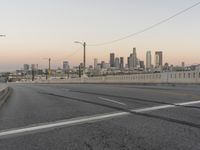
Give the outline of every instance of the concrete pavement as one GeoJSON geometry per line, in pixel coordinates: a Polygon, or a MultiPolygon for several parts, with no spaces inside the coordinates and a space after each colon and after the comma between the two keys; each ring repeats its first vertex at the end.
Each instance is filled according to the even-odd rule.
{"type": "Polygon", "coordinates": [[[18,150],[29,149],[33,150],[38,149],[95,149],[99,150],[106,149],[179,149],[200,149],[200,95],[200,89],[198,85],[188,86],[179,85],[179,86],[160,86],[129,85],[80,84],[9,84],[13,91],[12,95],[0,110],[0,149],[4,150],[20,149],[18,150]]]}

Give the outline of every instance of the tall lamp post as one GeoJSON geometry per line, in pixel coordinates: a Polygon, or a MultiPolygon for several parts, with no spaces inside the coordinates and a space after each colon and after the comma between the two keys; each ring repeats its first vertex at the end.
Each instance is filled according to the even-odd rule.
{"type": "MultiPolygon", "coordinates": [[[[4,35],[0,34],[0,37],[6,37],[6,35],[4,35]]],[[[8,78],[7,76],[7,80],[8,82],[8,78]]]]}
{"type": "Polygon", "coordinates": [[[50,78],[51,72],[51,58],[42,58],[48,60],[48,75],[50,78]]]}
{"type": "Polygon", "coordinates": [[[86,63],[86,42],[82,42],[76,41],[73,43],[77,43],[82,45],[83,47],[83,73],[85,76],[86,63]]]}

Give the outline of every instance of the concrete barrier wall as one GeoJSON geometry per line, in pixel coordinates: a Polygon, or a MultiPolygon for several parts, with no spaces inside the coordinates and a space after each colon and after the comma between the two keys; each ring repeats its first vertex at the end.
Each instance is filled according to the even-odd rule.
{"type": "Polygon", "coordinates": [[[123,75],[107,76],[97,77],[79,78],[72,78],[65,80],[53,80],[37,81],[34,82],[38,83],[186,83],[199,84],[200,82],[200,71],[183,71],[179,72],[173,72],[155,73],[141,74],[123,75]]]}
{"type": "Polygon", "coordinates": [[[9,87],[7,85],[3,84],[4,85],[0,85],[0,106],[4,103],[8,96],[9,91],[9,87]]]}

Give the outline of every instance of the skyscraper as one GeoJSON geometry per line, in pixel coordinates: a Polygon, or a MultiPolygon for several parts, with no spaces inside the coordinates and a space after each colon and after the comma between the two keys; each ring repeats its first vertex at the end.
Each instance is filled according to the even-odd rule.
{"type": "Polygon", "coordinates": [[[110,53],[110,67],[115,67],[115,54],[114,53],[110,53]]]}
{"type": "Polygon", "coordinates": [[[129,68],[132,69],[134,68],[134,61],[133,63],[134,59],[133,54],[130,54],[129,61],[129,68]]]}
{"type": "Polygon", "coordinates": [[[151,51],[147,51],[146,54],[146,70],[149,71],[151,69],[152,63],[151,51]]]}
{"type": "Polygon", "coordinates": [[[122,70],[124,67],[124,58],[122,57],[120,57],[120,69],[122,70]]]}
{"type": "Polygon", "coordinates": [[[127,57],[127,67],[130,68],[130,57],[127,57]]]}
{"type": "Polygon", "coordinates": [[[160,68],[161,67],[162,69],[163,63],[163,52],[161,51],[156,51],[155,54],[155,66],[156,68],[160,68]]]}
{"type": "Polygon", "coordinates": [[[130,69],[138,68],[136,67],[139,65],[136,52],[136,48],[133,48],[133,53],[130,54],[128,62],[129,65],[128,65],[130,69]]]}
{"type": "Polygon", "coordinates": [[[115,66],[118,70],[120,67],[120,61],[118,57],[116,57],[115,60],[115,66]]]}
{"type": "Polygon", "coordinates": [[[133,48],[133,56],[132,54],[133,60],[133,68],[136,68],[137,66],[137,59],[136,48],[133,48]]]}
{"type": "Polygon", "coordinates": [[[94,68],[96,71],[98,63],[98,59],[96,57],[94,60],[94,68]]]}

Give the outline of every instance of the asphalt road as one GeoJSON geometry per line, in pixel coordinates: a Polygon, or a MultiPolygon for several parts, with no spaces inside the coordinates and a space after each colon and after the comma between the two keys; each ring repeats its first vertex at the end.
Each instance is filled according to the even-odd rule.
{"type": "Polygon", "coordinates": [[[160,85],[131,85],[77,84],[9,84],[12,89],[12,93],[5,104],[0,109],[0,150],[119,150],[196,150],[200,149],[200,85],[178,85],[174,86],[160,85]]]}

